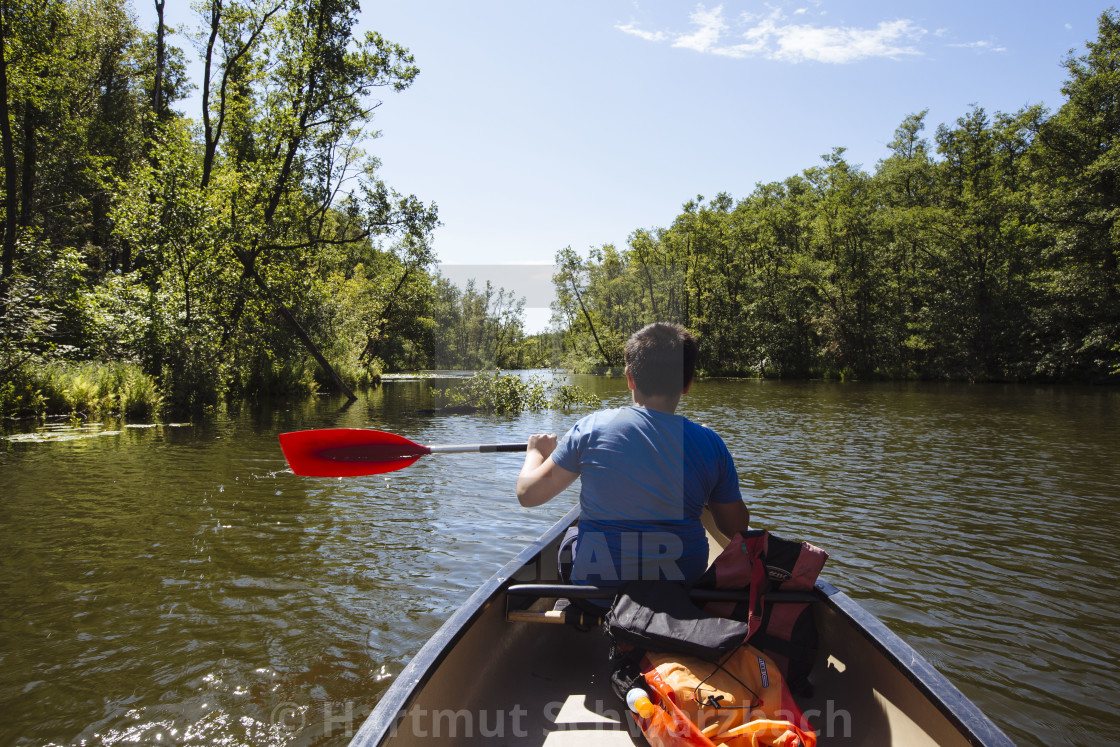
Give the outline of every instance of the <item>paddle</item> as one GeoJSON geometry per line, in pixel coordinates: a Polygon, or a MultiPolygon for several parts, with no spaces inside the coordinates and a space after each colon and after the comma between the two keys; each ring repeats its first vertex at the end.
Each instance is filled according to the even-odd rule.
{"type": "Polygon", "coordinates": [[[474,453],[521,452],[526,450],[526,444],[421,445],[396,434],[368,429],[319,429],[279,434],[280,445],[291,469],[296,475],[326,477],[342,477],[378,474],[402,469],[412,464],[423,455],[438,453],[474,453]]]}

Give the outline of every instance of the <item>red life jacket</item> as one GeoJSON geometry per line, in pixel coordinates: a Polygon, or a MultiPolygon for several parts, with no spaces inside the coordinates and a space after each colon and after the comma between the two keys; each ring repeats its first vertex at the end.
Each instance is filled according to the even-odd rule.
{"type": "MultiPolygon", "coordinates": [[[[760,530],[736,534],[697,583],[697,587],[749,591],[745,601],[706,603],[705,612],[747,623],[749,641],[715,663],[678,654],[661,655],[645,652],[637,667],[654,707],[647,715],[633,715],[652,747],[761,747],[816,747],[816,734],[794,699],[794,694],[809,694],[811,687],[807,678],[814,661],[817,635],[810,603],[766,602],[767,591],[811,591],[828,555],[809,543],[788,541],[760,530]],[[736,685],[745,685],[745,692],[737,692],[736,685]]],[[[625,672],[618,669],[611,677],[620,695],[634,685],[625,672]]]]}
{"type": "Polygon", "coordinates": [[[793,694],[808,694],[812,691],[808,678],[819,641],[810,603],[766,603],[765,594],[772,591],[811,592],[828,557],[828,552],[806,542],[792,541],[775,536],[764,530],[751,530],[734,537],[697,583],[696,587],[726,589],[751,589],[750,600],[745,602],[710,602],[703,607],[709,613],[747,622],[753,632],[748,641],[774,658],[793,694]],[[756,594],[760,581],[764,588],[756,594]]]}

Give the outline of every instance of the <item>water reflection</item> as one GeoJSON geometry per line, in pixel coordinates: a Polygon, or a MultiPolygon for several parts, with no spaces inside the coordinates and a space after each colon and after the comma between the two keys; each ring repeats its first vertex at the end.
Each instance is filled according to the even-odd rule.
{"type": "MultiPolygon", "coordinates": [[[[551,412],[511,416],[425,416],[433,380],[392,381],[348,408],[328,396],[246,409],[217,423],[184,427],[53,429],[76,440],[0,440],[0,646],[3,743],[107,744],[164,741],[233,744],[343,743],[409,658],[471,591],[573,504],[574,491],[537,510],[517,507],[511,491],[521,461],[518,455],[432,455],[401,472],[344,480],[300,478],[285,471],[275,434],[304,427],[378,427],[426,443],[512,442],[536,431],[564,432],[577,416],[551,412]]],[[[1118,395],[1110,391],[1019,387],[705,381],[685,397],[684,413],[719,430],[731,446],[757,525],[816,542],[833,553],[827,574],[914,645],[1019,741],[1087,743],[1078,723],[1093,723],[1095,732],[1120,725],[1105,697],[1117,686],[1118,565],[1111,552],[1120,492],[1118,395]]],[[[624,380],[578,377],[610,406],[628,401],[624,380]]]]}
{"type": "Polygon", "coordinates": [[[718,409],[729,399],[738,403],[739,425],[729,435],[759,523],[815,542],[831,550],[830,573],[895,630],[903,635],[1014,736],[1026,743],[1088,742],[1072,736],[1090,713],[1097,720],[1109,710],[1104,697],[1117,683],[1116,644],[1104,633],[1120,621],[1115,595],[1099,593],[1116,585],[1120,570],[1109,549],[1118,524],[1111,508],[1120,494],[1120,474],[1114,456],[1120,446],[1116,391],[916,385],[743,384],[704,388],[718,409]]]}

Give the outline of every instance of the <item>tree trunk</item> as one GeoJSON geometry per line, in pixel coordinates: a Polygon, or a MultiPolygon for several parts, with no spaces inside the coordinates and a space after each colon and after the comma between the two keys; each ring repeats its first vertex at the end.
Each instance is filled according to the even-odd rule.
{"type": "Polygon", "coordinates": [[[0,0],[0,149],[5,174],[4,183],[5,192],[2,249],[0,249],[0,310],[7,295],[7,289],[14,271],[14,265],[17,231],[18,196],[17,169],[13,138],[10,121],[8,68],[7,59],[7,44],[10,34],[10,10],[7,0],[0,0]]]}
{"type": "MultiPolygon", "coordinates": [[[[211,29],[204,56],[204,67],[201,111],[204,133],[204,145],[203,170],[200,185],[202,189],[206,189],[209,183],[217,146],[218,135],[215,135],[210,116],[210,85],[214,48],[220,26],[222,5],[220,0],[216,0],[210,7],[210,19],[211,29]]],[[[223,78],[228,74],[228,70],[223,72],[223,78]]],[[[220,132],[221,118],[218,123],[220,132]]]]}
{"type": "Polygon", "coordinates": [[[246,264],[246,269],[250,272],[256,284],[290,326],[304,345],[331,379],[339,391],[345,394],[350,402],[358,399],[326,359],[307,333],[291,312],[271,291],[255,268],[246,264]]]}
{"type": "Polygon", "coordinates": [[[31,226],[37,156],[37,148],[36,137],[38,114],[37,107],[29,101],[24,101],[24,141],[23,145],[20,207],[19,227],[24,228],[31,226]]]}
{"type": "Polygon", "coordinates": [[[598,349],[603,358],[606,362],[608,367],[613,367],[614,363],[610,356],[605,351],[598,337],[592,320],[573,279],[572,284],[573,291],[587,322],[598,349]]]}
{"type": "Polygon", "coordinates": [[[154,0],[158,21],[156,43],[156,65],[152,97],[153,111],[157,119],[162,117],[164,107],[163,102],[162,82],[165,64],[165,35],[164,12],[166,0],[154,0]]]}
{"type": "Polygon", "coordinates": [[[411,273],[411,268],[406,268],[391,294],[389,295],[390,301],[381,313],[374,331],[367,334],[367,342],[359,357],[359,361],[366,360],[372,362],[379,352],[379,343],[384,332],[384,328],[393,312],[398,295],[411,273]]]}

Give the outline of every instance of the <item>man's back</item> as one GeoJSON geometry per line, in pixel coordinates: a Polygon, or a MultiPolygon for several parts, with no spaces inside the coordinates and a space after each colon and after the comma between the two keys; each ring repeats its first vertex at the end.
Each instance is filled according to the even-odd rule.
{"type": "Polygon", "coordinates": [[[581,476],[580,538],[573,577],[577,582],[614,583],[640,578],[694,581],[707,565],[707,545],[699,515],[709,500],[720,504],[742,500],[731,456],[717,434],[679,415],[636,406],[596,412],[577,423],[557,445],[551,459],[560,467],[581,476]]]}
{"type": "Polygon", "coordinates": [[[548,501],[581,478],[581,511],[573,581],[588,583],[616,584],[631,580],[664,578],[692,582],[705,570],[708,549],[699,515],[707,504],[718,529],[728,535],[748,528],[751,513],[742,500],[733,463],[724,442],[715,433],[675,414],[679,401],[692,385],[698,356],[697,342],[682,326],[670,323],[653,323],[632,334],[625,346],[627,384],[633,393],[633,406],[598,412],[583,419],[558,443],[555,434],[531,434],[516,490],[521,506],[536,506],[548,501]]]}

